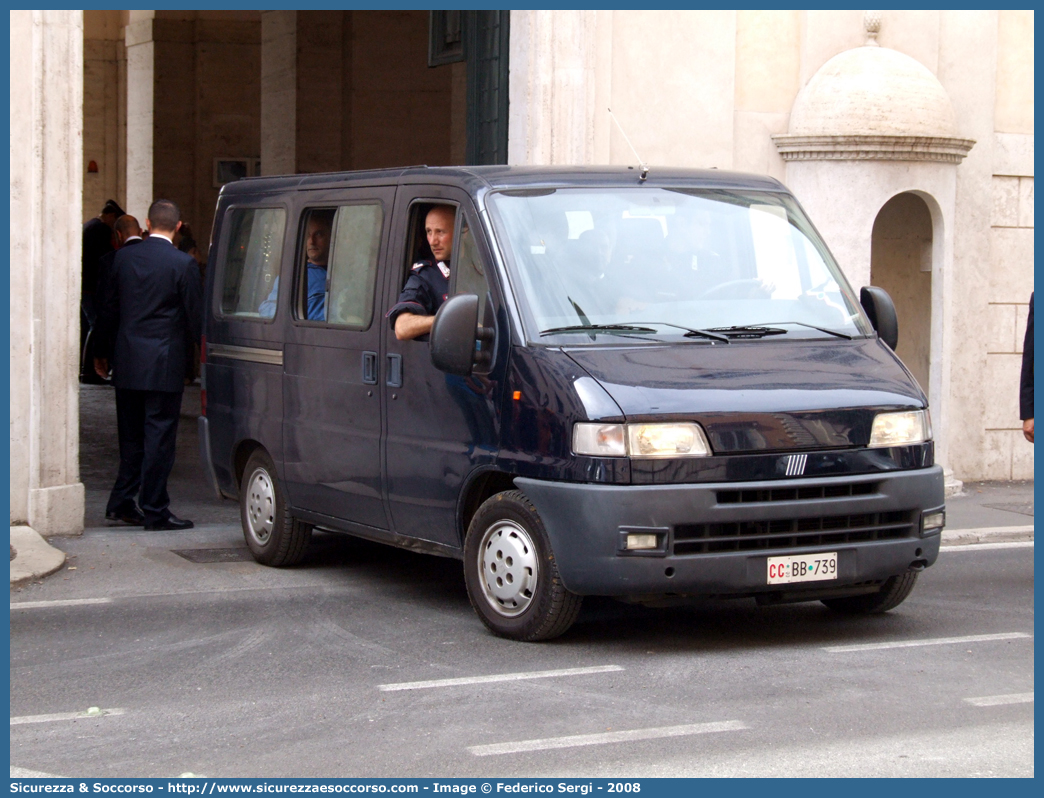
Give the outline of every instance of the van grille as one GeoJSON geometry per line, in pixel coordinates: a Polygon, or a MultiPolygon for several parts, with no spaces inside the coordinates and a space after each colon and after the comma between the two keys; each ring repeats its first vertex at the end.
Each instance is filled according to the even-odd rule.
{"type": "Polygon", "coordinates": [[[808,518],[700,524],[685,524],[674,526],[673,554],[680,555],[771,549],[786,549],[905,538],[916,536],[915,511],[892,511],[886,512],[808,518]]]}
{"type": "Polygon", "coordinates": [[[871,495],[877,492],[878,484],[874,482],[816,486],[744,490],[725,490],[717,492],[716,499],[719,504],[814,500],[829,498],[871,495]]]}

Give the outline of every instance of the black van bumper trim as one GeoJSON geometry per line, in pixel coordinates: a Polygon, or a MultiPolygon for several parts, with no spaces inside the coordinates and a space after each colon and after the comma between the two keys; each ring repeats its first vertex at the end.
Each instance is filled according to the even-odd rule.
{"type": "Polygon", "coordinates": [[[920,537],[920,515],[944,507],[944,480],[941,466],[923,469],[873,475],[874,493],[806,500],[719,504],[718,491],[773,489],[866,482],[868,475],[787,481],[624,486],[553,482],[518,477],[514,482],[534,504],[550,537],[558,569],[566,589],[582,595],[627,595],[677,593],[693,595],[747,595],[780,590],[780,585],[767,585],[767,557],[817,551],[837,551],[839,579],[823,583],[801,584],[802,588],[838,589],[905,573],[917,560],[919,569],[936,561],[941,535],[920,537]],[[910,533],[901,537],[790,547],[677,555],[673,553],[673,528],[704,524],[729,524],[897,513],[903,511],[910,513],[910,533]],[[666,556],[648,557],[620,556],[620,529],[658,527],[672,530],[666,556]]]}
{"type": "Polygon", "coordinates": [[[215,357],[247,361],[279,366],[283,366],[283,351],[279,349],[272,349],[231,345],[207,344],[207,359],[209,360],[215,357]]]}
{"type": "Polygon", "coordinates": [[[206,416],[199,416],[197,420],[197,427],[201,461],[208,479],[207,480],[219,500],[225,498],[220,489],[219,484],[213,464],[210,441],[208,420],[206,416]]]}

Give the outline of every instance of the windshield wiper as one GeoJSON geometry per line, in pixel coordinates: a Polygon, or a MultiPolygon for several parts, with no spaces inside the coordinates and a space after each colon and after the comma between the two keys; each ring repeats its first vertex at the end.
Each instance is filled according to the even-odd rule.
{"type": "Polygon", "coordinates": [[[540,332],[540,336],[566,332],[590,332],[655,333],[656,329],[626,324],[600,324],[590,323],[584,324],[560,327],[546,329],[540,332]]]}
{"type": "Polygon", "coordinates": [[[786,330],[781,328],[775,327],[743,325],[733,325],[735,326],[708,328],[710,331],[723,333],[730,338],[759,338],[772,335],[786,334],[786,330]]]}
{"type": "MultiPolygon", "coordinates": [[[[853,340],[855,336],[842,332],[798,321],[785,321],[781,322],[773,322],[769,324],[788,324],[801,326],[819,331],[830,335],[848,340],[853,340]]],[[[749,328],[747,327],[736,327],[728,329],[759,329],[756,327],[749,328]]],[[[781,330],[778,332],[786,332],[781,330]]]]}
{"type": "Polygon", "coordinates": [[[636,322],[640,324],[656,324],[675,328],[686,331],[683,337],[702,337],[726,343],[730,342],[727,336],[710,330],[696,329],[673,323],[658,321],[652,322],[636,322]]]}

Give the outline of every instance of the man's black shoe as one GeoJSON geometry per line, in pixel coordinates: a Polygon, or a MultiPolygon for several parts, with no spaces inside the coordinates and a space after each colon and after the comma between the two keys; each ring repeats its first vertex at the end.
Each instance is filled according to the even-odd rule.
{"type": "Polygon", "coordinates": [[[116,512],[106,512],[106,519],[111,522],[121,522],[128,525],[135,526],[142,526],[144,523],[144,515],[136,508],[131,509],[133,510],[116,512]]]}
{"type": "Polygon", "coordinates": [[[186,530],[194,527],[194,523],[189,520],[181,519],[171,514],[166,520],[152,524],[145,524],[143,528],[147,531],[158,531],[169,530],[173,531],[186,530]]]}

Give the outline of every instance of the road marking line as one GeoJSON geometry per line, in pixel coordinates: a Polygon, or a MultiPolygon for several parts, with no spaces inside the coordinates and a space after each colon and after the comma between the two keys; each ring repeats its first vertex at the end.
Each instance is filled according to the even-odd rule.
{"type": "Polygon", "coordinates": [[[1033,638],[1030,634],[1013,632],[1015,633],[1004,633],[916,640],[875,643],[841,646],[834,646],[824,647],[825,652],[840,653],[898,648],[919,647],[950,644],[985,642],[1004,640],[1033,638]]]}
{"type": "Polygon", "coordinates": [[[399,691],[485,683],[515,681],[534,679],[582,675],[623,671],[623,667],[616,665],[608,665],[532,672],[509,673],[493,675],[453,678],[377,685],[380,691],[399,691]]]}
{"type": "Polygon", "coordinates": [[[740,721],[715,722],[592,734],[577,735],[515,742],[473,746],[466,750],[477,756],[486,756],[606,744],[613,743],[666,738],[747,729],[747,725],[740,721]]]}
{"type": "Polygon", "coordinates": [[[1013,704],[1034,703],[1034,692],[1010,694],[965,698],[964,701],[975,706],[984,707],[1013,704]]]}
{"type": "Polygon", "coordinates": [[[16,725],[80,719],[119,715],[125,714],[126,710],[121,708],[111,708],[109,709],[102,709],[95,713],[81,712],[72,712],[10,717],[10,725],[16,725]]]}
{"type": "Polygon", "coordinates": [[[11,610],[22,609],[32,609],[65,606],[73,606],[111,603],[113,598],[85,598],[83,599],[74,599],[42,601],[11,602],[10,606],[11,610]]]}
{"type": "Polygon", "coordinates": [[[308,583],[299,585],[268,585],[262,586],[218,588],[139,594],[128,594],[112,597],[43,601],[11,602],[11,609],[32,609],[53,607],[112,603],[115,600],[126,600],[160,598],[194,597],[215,594],[237,593],[286,590],[322,589],[331,594],[351,593],[354,589],[321,583],[308,583]]]}
{"type": "Polygon", "coordinates": [[[1009,542],[981,543],[953,545],[946,545],[940,546],[940,552],[971,552],[987,550],[1024,548],[1033,548],[1035,541],[1011,541],[1009,542]]]}

